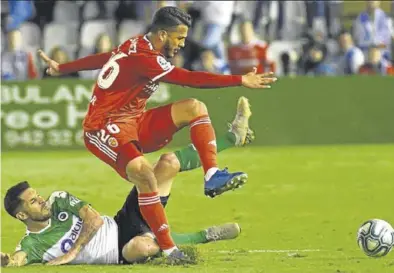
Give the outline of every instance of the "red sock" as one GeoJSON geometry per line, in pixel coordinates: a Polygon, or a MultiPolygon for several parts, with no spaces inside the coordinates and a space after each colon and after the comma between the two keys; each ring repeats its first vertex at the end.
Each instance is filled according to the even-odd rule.
{"type": "Polygon", "coordinates": [[[190,122],[190,127],[191,139],[193,144],[198,152],[205,174],[211,167],[217,167],[217,163],[216,159],[217,151],[215,133],[210,120],[209,116],[205,115],[199,117],[195,119],[190,122]]]}
{"type": "Polygon", "coordinates": [[[138,197],[139,207],[142,215],[156,237],[159,247],[163,250],[167,250],[175,247],[175,245],[170,234],[170,231],[165,212],[163,207],[160,201],[160,198],[157,192],[150,193],[140,193],[138,197]]]}

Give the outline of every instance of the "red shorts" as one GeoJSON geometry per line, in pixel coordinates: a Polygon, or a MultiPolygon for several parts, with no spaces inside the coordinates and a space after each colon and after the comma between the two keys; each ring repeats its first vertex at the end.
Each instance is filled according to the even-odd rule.
{"type": "Polygon", "coordinates": [[[173,136],[178,130],[173,121],[171,115],[171,104],[151,109],[145,112],[140,118],[130,120],[126,122],[112,122],[107,124],[97,131],[84,131],[84,140],[86,148],[97,157],[114,168],[123,178],[127,179],[126,170],[126,166],[129,161],[140,156],[144,153],[150,153],[161,149],[171,141],[173,136]]]}

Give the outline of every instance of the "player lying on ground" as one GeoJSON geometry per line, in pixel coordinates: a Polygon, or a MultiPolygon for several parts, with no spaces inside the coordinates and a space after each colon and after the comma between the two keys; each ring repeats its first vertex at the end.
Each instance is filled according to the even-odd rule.
{"type": "MultiPolygon", "coordinates": [[[[70,264],[113,264],[137,262],[144,258],[158,254],[160,250],[143,218],[139,211],[137,190],[135,186],[127,198],[123,207],[114,218],[107,216],[102,216],[87,203],[79,199],[68,192],[62,191],[53,192],[47,201],[37,193],[37,191],[29,186],[28,182],[21,182],[9,189],[5,198],[5,206],[12,216],[22,221],[26,225],[27,231],[13,255],[1,253],[1,266],[21,266],[39,263],[45,263],[49,265],[70,264]],[[81,237],[89,239],[83,247],[78,244],[81,237]],[[131,237],[122,248],[124,235],[131,237]],[[135,233],[142,229],[146,232],[137,236],[135,233]],[[127,226],[127,230],[121,229],[127,226]]],[[[201,244],[219,240],[234,239],[239,235],[240,229],[237,223],[220,225],[193,233],[171,233],[176,245],[189,244],[201,244]]],[[[162,201],[165,206],[166,201],[162,201]]]]}
{"type": "MultiPolygon", "coordinates": [[[[37,194],[25,181],[7,191],[4,203],[6,211],[12,216],[22,221],[27,226],[27,233],[13,255],[1,253],[1,262],[3,266],[21,266],[36,263],[47,263],[51,265],[68,264],[112,264],[137,262],[157,254],[160,250],[151,231],[140,212],[139,207],[138,193],[136,187],[132,189],[123,206],[114,218],[102,216],[86,203],[66,192],[54,192],[47,201],[37,194]]],[[[176,173],[197,168],[201,165],[198,154],[191,145],[185,148],[161,157],[155,166],[163,165],[163,158],[176,162],[166,169],[170,171],[165,182],[159,184],[160,198],[162,205],[166,206],[176,173]]],[[[200,232],[185,234],[171,233],[176,244],[196,244],[236,238],[240,232],[238,224],[226,224],[221,226],[209,228],[200,232]]],[[[238,136],[230,131],[223,137],[218,139],[218,151],[235,146],[238,136]]],[[[246,138],[246,143],[250,142],[255,138],[250,130],[246,138]]]]}
{"type": "MultiPolygon", "coordinates": [[[[163,7],[155,13],[149,33],[129,39],[111,52],[94,55],[61,65],[51,60],[41,51],[40,56],[49,65],[48,74],[68,73],[86,70],[102,69],[97,79],[87,113],[83,123],[85,145],[90,152],[116,170],[122,177],[135,184],[139,190],[140,210],[156,237],[159,245],[166,255],[174,254],[182,258],[170,235],[170,230],[162,227],[168,227],[167,219],[158,194],[159,177],[155,174],[154,169],[143,155],[160,149],[170,142],[174,134],[182,128],[189,126],[191,140],[199,155],[204,172],[204,193],[212,197],[237,187],[246,181],[247,175],[242,172],[229,173],[226,169],[219,171],[217,161],[216,137],[205,104],[195,99],[186,99],[163,106],[146,110],[147,99],[157,90],[159,82],[199,88],[220,88],[234,86],[241,86],[260,89],[267,88],[276,81],[272,74],[258,74],[254,71],[245,75],[219,75],[205,72],[189,71],[174,66],[165,58],[172,58],[184,45],[191,22],[191,16],[176,7],[163,7]]],[[[244,142],[249,124],[241,119],[237,125],[242,133],[240,143],[244,142]]]]}

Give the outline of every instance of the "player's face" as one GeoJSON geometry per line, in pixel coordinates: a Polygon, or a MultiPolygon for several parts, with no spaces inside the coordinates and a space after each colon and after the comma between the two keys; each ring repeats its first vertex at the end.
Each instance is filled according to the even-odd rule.
{"type": "Polygon", "coordinates": [[[8,44],[9,50],[13,50],[20,49],[22,45],[22,35],[20,31],[16,30],[9,32],[8,37],[8,44]]]}
{"type": "Polygon", "coordinates": [[[175,56],[179,51],[179,50],[185,46],[185,40],[187,36],[188,28],[186,25],[178,25],[175,30],[167,32],[167,37],[164,44],[164,52],[162,52],[167,58],[171,58],[175,56]]]}
{"type": "Polygon", "coordinates": [[[340,36],[340,44],[343,50],[345,50],[350,46],[352,45],[352,36],[351,38],[350,34],[346,33],[340,36]]]}
{"type": "Polygon", "coordinates": [[[23,201],[23,207],[22,212],[26,215],[27,219],[29,219],[33,221],[45,221],[51,218],[51,210],[49,205],[44,198],[37,193],[35,189],[29,188],[20,195],[20,197],[23,201]]]}
{"type": "Polygon", "coordinates": [[[371,64],[376,65],[381,61],[381,52],[380,50],[375,48],[371,48],[369,51],[368,59],[371,64]]]}

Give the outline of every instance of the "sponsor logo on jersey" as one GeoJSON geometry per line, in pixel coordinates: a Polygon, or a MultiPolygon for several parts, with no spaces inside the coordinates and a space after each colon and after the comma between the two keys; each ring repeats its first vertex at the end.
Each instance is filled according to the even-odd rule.
{"type": "Polygon", "coordinates": [[[62,222],[66,221],[69,217],[68,213],[66,212],[60,212],[58,215],[58,220],[62,222]]]}
{"type": "Polygon", "coordinates": [[[74,244],[77,239],[79,236],[80,232],[82,229],[83,223],[82,219],[78,219],[78,222],[74,225],[72,230],[70,236],[62,241],[60,246],[61,250],[63,253],[67,253],[74,244]]]}
{"type": "Polygon", "coordinates": [[[118,142],[114,137],[110,137],[108,140],[108,142],[109,146],[114,147],[114,148],[118,146],[118,142]]]}
{"type": "Polygon", "coordinates": [[[169,70],[172,66],[170,62],[168,62],[165,58],[161,56],[157,56],[157,61],[160,66],[163,70],[169,70]]]}
{"type": "Polygon", "coordinates": [[[143,90],[146,94],[151,95],[158,90],[159,86],[159,84],[155,82],[149,82],[144,88],[143,90]]]}

